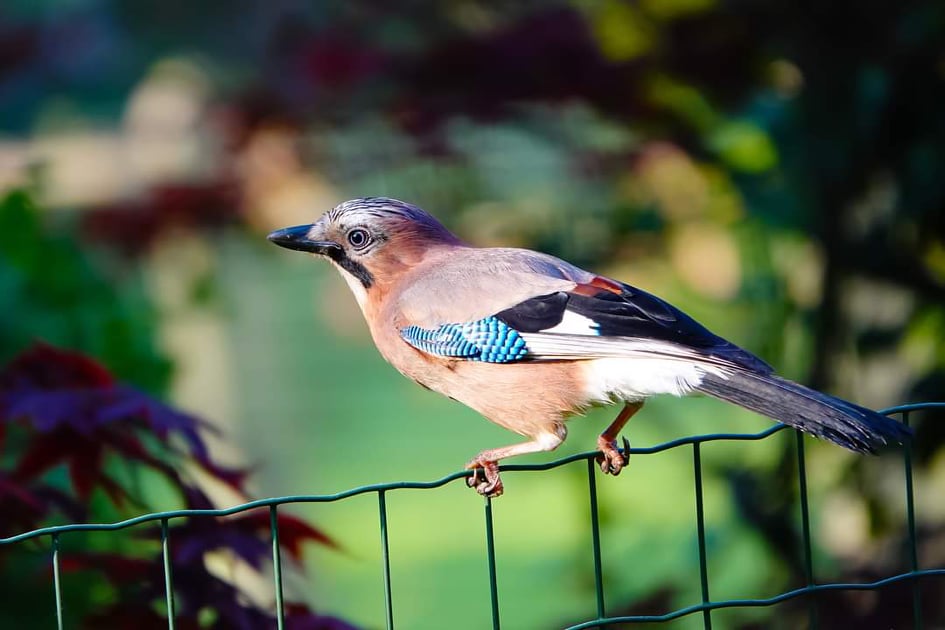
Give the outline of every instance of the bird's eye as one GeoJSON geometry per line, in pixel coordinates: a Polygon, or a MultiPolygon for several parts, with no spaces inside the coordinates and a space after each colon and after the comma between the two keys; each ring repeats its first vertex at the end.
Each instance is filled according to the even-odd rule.
{"type": "Polygon", "coordinates": [[[360,249],[366,246],[370,241],[370,234],[364,229],[360,228],[356,228],[347,233],[347,241],[356,249],[360,249]]]}

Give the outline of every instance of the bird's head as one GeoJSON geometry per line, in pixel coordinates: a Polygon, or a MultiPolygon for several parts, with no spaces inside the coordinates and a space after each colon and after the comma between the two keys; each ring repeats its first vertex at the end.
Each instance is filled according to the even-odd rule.
{"type": "Polygon", "coordinates": [[[286,248],[310,253],[327,258],[339,269],[363,307],[367,295],[379,284],[388,284],[431,252],[444,247],[461,245],[461,241],[434,218],[416,206],[390,198],[375,197],[349,200],[333,208],[312,224],[286,228],[273,232],[267,237],[271,242],[286,248]]]}

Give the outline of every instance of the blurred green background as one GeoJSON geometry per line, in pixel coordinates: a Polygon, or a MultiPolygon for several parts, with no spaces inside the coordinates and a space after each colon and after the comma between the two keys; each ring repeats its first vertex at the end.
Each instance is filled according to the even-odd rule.
{"type": "MultiPolygon", "coordinates": [[[[0,191],[27,195],[39,209],[38,224],[84,254],[109,281],[38,305],[11,273],[0,274],[4,299],[0,350],[6,360],[37,338],[90,353],[124,379],[220,426],[213,452],[234,464],[251,466],[257,496],[330,493],[374,482],[438,479],[479,451],[517,440],[475,413],[403,380],[374,350],[354,300],[329,266],[272,247],[263,236],[274,228],[310,222],[342,199],[383,194],[419,204],[472,243],[534,247],[654,292],[800,381],[875,408],[945,397],[945,5],[934,1],[813,3],[686,0],[407,3],[395,9],[381,0],[193,3],[7,0],[0,9],[0,191]]],[[[595,613],[584,466],[537,474],[508,474],[507,495],[495,503],[500,607],[508,628],[549,628],[588,619],[595,613]]],[[[713,598],[764,597],[802,585],[792,436],[705,447],[707,521],[713,598]]],[[[608,612],[659,612],[699,601],[691,458],[685,451],[637,457],[623,477],[600,480],[608,612]]],[[[394,621],[405,628],[481,628],[490,621],[481,501],[460,483],[437,490],[389,495],[394,621]]],[[[904,569],[902,467],[898,457],[860,458],[829,445],[809,443],[816,576],[822,579],[875,579],[904,569]]],[[[288,575],[287,595],[364,627],[380,627],[384,616],[376,503],[367,496],[335,504],[294,508],[340,542],[341,550],[310,549],[306,575],[288,575]]],[[[763,430],[769,421],[712,400],[654,399],[627,429],[636,447],[697,433],[763,430]]],[[[921,566],[945,566],[945,424],[930,415],[916,418],[921,566]]],[[[822,617],[873,627],[904,627],[909,600],[898,590],[824,598],[822,617]]],[[[7,261],[28,258],[37,276],[57,287],[78,272],[51,247],[30,247],[23,216],[7,208],[0,218],[7,261]]],[[[794,602],[771,609],[721,611],[713,617],[721,627],[800,627],[805,609],[794,602]]],[[[560,455],[587,450],[617,410],[604,409],[574,420],[560,455]]],[[[945,624],[941,601],[927,598],[933,618],[945,624]]],[[[693,616],[667,626],[701,627],[693,616]]]]}

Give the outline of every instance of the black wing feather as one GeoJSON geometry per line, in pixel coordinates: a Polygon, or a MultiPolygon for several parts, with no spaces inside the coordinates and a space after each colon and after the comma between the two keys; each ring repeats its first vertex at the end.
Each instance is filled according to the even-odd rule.
{"type": "Polygon", "coordinates": [[[569,301],[569,294],[562,292],[556,292],[529,299],[499,313],[495,315],[517,331],[529,333],[542,331],[558,325],[562,320],[569,301]]]}
{"type": "Polygon", "coordinates": [[[552,328],[561,322],[567,310],[588,318],[597,324],[599,336],[659,340],[689,348],[707,356],[722,359],[756,372],[767,374],[772,372],[772,368],[755,356],[711,332],[688,315],[666,302],[644,291],[621,283],[621,293],[603,289],[590,294],[561,291],[528,299],[495,315],[520,332],[535,333],[552,328]]]}

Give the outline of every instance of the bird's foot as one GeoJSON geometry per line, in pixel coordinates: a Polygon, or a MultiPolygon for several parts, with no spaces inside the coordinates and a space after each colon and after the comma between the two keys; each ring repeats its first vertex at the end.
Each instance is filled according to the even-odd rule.
{"type": "Polygon", "coordinates": [[[497,462],[475,459],[466,464],[466,468],[473,470],[472,475],[466,478],[466,482],[468,486],[476,489],[479,494],[491,498],[495,498],[502,495],[504,488],[499,473],[499,467],[497,462]],[[483,478],[479,478],[481,474],[483,478]]]}
{"type": "Polygon", "coordinates": [[[602,452],[596,458],[603,473],[607,474],[618,475],[621,471],[629,462],[630,448],[630,444],[627,438],[622,438],[623,448],[623,453],[618,449],[615,441],[609,441],[603,436],[599,436],[597,440],[598,449],[602,452]]]}

